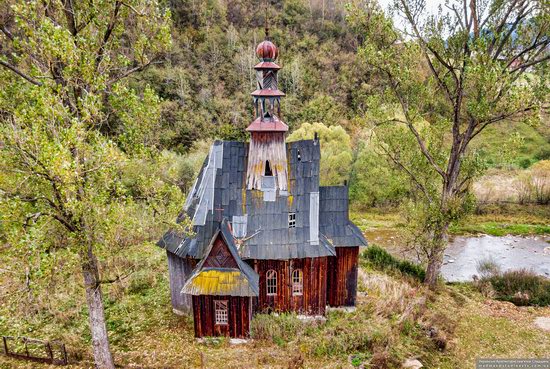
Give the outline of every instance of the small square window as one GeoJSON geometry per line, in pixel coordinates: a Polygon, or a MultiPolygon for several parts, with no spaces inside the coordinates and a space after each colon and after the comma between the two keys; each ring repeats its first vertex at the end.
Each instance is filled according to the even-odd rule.
{"type": "Polygon", "coordinates": [[[215,324],[222,325],[227,325],[228,323],[228,301],[226,300],[216,300],[218,301],[214,301],[215,305],[215,324]]]}
{"type": "Polygon", "coordinates": [[[295,228],[296,226],[296,213],[289,213],[288,216],[288,224],[289,228],[295,228]]]}

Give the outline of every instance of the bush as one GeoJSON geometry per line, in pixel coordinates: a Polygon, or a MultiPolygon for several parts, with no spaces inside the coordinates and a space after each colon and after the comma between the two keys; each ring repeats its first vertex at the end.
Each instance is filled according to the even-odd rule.
{"type": "Polygon", "coordinates": [[[485,279],[499,274],[500,272],[500,268],[498,264],[494,258],[490,257],[485,259],[477,261],[477,266],[476,268],[481,277],[481,278],[485,279]]]}
{"type": "Polygon", "coordinates": [[[520,306],[526,306],[530,305],[539,306],[550,306],[550,280],[538,275],[531,271],[523,269],[497,273],[485,278],[482,278],[478,284],[478,288],[488,282],[494,290],[495,298],[499,300],[508,301],[520,306]]]}
{"type": "Polygon", "coordinates": [[[393,256],[384,249],[376,245],[371,245],[363,252],[362,257],[372,266],[377,269],[386,271],[389,270],[398,271],[405,275],[411,276],[421,281],[423,281],[425,277],[425,270],[419,265],[406,260],[401,260],[393,256]]]}

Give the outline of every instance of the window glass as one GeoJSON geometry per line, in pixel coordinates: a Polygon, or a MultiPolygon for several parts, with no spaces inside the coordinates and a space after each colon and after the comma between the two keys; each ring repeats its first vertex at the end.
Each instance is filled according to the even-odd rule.
{"type": "Polygon", "coordinates": [[[268,270],[266,274],[267,295],[276,295],[277,293],[277,275],[276,271],[272,270],[268,270]]]}
{"type": "Polygon", "coordinates": [[[289,228],[293,228],[296,227],[296,213],[289,213],[288,216],[288,224],[289,228]]]}
{"type": "Polygon", "coordinates": [[[214,301],[215,305],[215,324],[223,325],[228,324],[228,301],[226,300],[216,300],[214,301]]]}
{"type": "Polygon", "coordinates": [[[297,269],[293,271],[292,276],[292,294],[294,295],[298,295],[298,296],[303,294],[303,273],[301,269],[297,269]]]}

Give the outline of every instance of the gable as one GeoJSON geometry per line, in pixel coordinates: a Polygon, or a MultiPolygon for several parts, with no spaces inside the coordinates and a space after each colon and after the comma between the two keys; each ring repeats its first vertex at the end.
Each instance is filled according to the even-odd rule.
{"type": "Polygon", "coordinates": [[[237,262],[232,255],[220,232],[215,240],[211,250],[204,263],[202,267],[223,268],[238,268],[237,262]]]}

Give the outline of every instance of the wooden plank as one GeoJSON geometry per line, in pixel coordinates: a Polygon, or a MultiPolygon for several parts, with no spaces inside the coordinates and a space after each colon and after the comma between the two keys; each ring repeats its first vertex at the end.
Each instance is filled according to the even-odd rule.
{"type": "Polygon", "coordinates": [[[324,314],[326,302],[326,295],[325,288],[327,281],[326,279],[327,257],[317,258],[293,259],[289,261],[279,260],[257,260],[256,269],[260,277],[260,291],[256,311],[264,312],[268,311],[283,312],[292,311],[311,315],[324,314]],[[292,296],[292,269],[302,269],[303,275],[303,292],[302,296],[292,296]],[[277,296],[267,296],[266,285],[266,272],[271,269],[277,271],[277,296]]]}
{"type": "Polygon", "coordinates": [[[357,291],[358,255],[359,247],[336,247],[337,257],[329,257],[329,266],[328,271],[329,273],[327,286],[328,302],[330,306],[355,306],[357,291]]]}
{"type": "Polygon", "coordinates": [[[167,251],[167,255],[169,274],[170,287],[172,307],[177,311],[188,314],[192,313],[192,307],[193,301],[191,295],[183,294],[181,292],[186,279],[191,273],[196,264],[196,260],[189,258],[181,258],[167,251]]]}
{"type": "Polygon", "coordinates": [[[60,351],[62,356],[60,360],[55,360],[54,351],[50,342],[51,341],[47,341],[23,337],[18,337],[4,336],[2,337],[5,354],[10,357],[18,359],[42,363],[45,363],[57,365],[66,365],[68,362],[64,343],[60,343],[60,351]],[[7,340],[14,341],[18,341],[23,343],[24,353],[11,351],[7,340]],[[46,356],[39,355],[30,351],[28,344],[38,345],[37,349],[40,351],[43,349],[46,356]]]}

